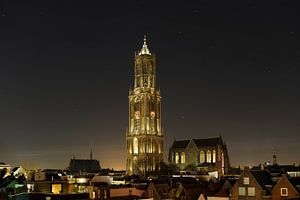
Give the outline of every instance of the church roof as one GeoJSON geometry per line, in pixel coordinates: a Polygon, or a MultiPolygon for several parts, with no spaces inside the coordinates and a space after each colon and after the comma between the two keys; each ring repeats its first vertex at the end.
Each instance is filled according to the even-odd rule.
{"type": "MultiPolygon", "coordinates": [[[[202,147],[209,146],[223,145],[223,142],[221,137],[216,137],[214,138],[196,139],[192,139],[198,148],[202,147]]],[[[183,148],[181,149],[187,148],[187,147],[191,140],[181,140],[179,141],[174,141],[172,147],[173,148],[177,149],[178,148],[183,148]]]]}
{"type": "Polygon", "coordinates": [[[195,143],[197,147],[210,146],[222,145],[223,144],[222,139],[221,137],[216,137],[214,138],[197,139],[193,139],[193,140],[195,143]]]}
{"type": "Polygon", "coordinates": [[[95,172],[100,171],[100,164],[98,160],[90,159],[71,159],[69,166],[69,170],[71,171],[78,172],[80,171],[85,172],[95,172]]]}
{"type": "Polygon", "coordinates": [[[186,148],[188,145],[190,141],[191,140],[182,140],[180,141],[174,141],[173,145],[171,146],[174,148],[186,148]]]}

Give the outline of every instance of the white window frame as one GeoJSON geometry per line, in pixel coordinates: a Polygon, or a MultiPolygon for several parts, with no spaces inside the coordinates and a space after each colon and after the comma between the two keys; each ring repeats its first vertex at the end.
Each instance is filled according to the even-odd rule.
{"type": "Polygon", "coordinates": [[[256,191],[255,192],[255,187],[248,187],[248,191],[246,192],[248,192],[248,196],[252,196],[252,197],[256,195],[255,193],[256,191]]]}
{"type": "Polygon", "coordinates": [[[249,177],[244,177],[243,180],[243,184],[245,185],[249,185],[249,177]]]}
{"type": "Polygon", "coordinates": [[[280,192],[281,196],[288,196],[288,188],[280,188],[280,192]],[[286,191],[287,192],[283,193],[284,189],[286,191]]]}
{"type": "Polygon", "coordinates": [[[241,196],[246,196],[246,188],[244,187],[238,187],[238,195],[241,196]],[[243,189],[243,193],[241,192],[243,189]]]}

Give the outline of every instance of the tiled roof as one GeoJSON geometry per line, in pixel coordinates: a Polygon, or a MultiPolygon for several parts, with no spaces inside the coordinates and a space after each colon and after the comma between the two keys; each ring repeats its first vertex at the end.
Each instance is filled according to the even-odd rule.
{"type": "Polygon", "coordinates": [[[267,190],[267,192],[271,192],[269,190],[270,188],[265,187],[267,186],[273,186],[274,184],[273,180],[272,182],[272,177],[269,172],[265,171],[251,171],[251,173],[254,177],[263,190],[267,190]]]}
{"type": "Polygon", "coordinates": [[[296,188],[299,193],[300,191],[300,177],[291,177],[287,179],[291,182],[290,183],[295,187],[295,190],[296,188]]]}
{"type": "Polygon", "coordinates": [[[157,192],[161,199],[165,199],[170,197],[169,196],[170,186],[166,183],[162,183],[164,184],[154,184],[154,186],[157,192]]]}

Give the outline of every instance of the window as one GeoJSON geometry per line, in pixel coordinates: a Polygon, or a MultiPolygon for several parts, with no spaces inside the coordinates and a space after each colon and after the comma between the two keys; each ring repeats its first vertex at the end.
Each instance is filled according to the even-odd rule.
{"type": "Polygon", "coordinates": [[[249,185],[249,177],[244,177],[243,181],[244,183],[244,185],[249,185]]]}
{"type": "Polygon", "coordinates": [[[215,163],[216,163],[216,150],[211,151],[213,152],[212,157],[212,162],[215,163]]]}
{"type": "Polygon", "coordinates": [[[248,187],[248,196],[255,196],[255,187],[248,187]]]}
{"type": "Polygon", "coordinates": [[[209,149],[206,154],[206,161],[207,163],[211,163],[211,152],[209,149]]]}
{"type": "Polygon", "coordinates": [[[135,137],[133,140],[133,152],[134,154],[138,154],[138,139],[135,137]]]}
{"type": "Polygon", "coordinates": [[[239,186],[238,191],[239,196],[245,196],[245,187],[240,187],[239,186]]]}
{"type": "Polygon", "coordinates": [[[62,190],[62,184],[52,184],[51,191],[52,193],[56,194],[60,194],[62,190]]]}
{"type": "Polygon", "coordinates": [[[104,190],[104,199],[107,199],[108,195],[107,197],[107,190],[104,190]]]}
{"type": "Polygon", "coordinates": [[[177,151],[175,154],[175,163],[178,164],[179,164],[179,153],[177,151]]]}
{"type": "Polygon", "coordinates": [[[281,196],[288,196],[288,189],[286,188],[281,188],[281,196]]]}
{"type": "Polygon", "coordinates": [[[205,161],[205,155],[204,151],[200,151],[200,163],[204,163],[205,161]]]}
{"type": "Polygon", "coordinates": [[[184,164],[185,162],[185,153],[183,151],[181,154],[181,163],[184,164]]]}

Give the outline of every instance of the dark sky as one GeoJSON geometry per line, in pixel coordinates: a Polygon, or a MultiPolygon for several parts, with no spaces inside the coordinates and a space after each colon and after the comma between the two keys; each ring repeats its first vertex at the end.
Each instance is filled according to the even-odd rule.
{"type": "Polygon", "coordinates": [[[158,85],[161,89],[163,100],[163,123],[165,138],[165,156],[169,146],[174,139],[182,139],[215,137],[221,135],[227,144],[232,165],[256,164],[270,160],[274,150],[281,164],[299,163],[300,127],[300,16],[299,7],[292,1],[258,1],[242,0],[234,3],[230,1],[199,1],[195,3],[184,1],[158,3],[154,1],[47,1],[43,0],[18,3],[8,0],[1,0],[0,8],[0,160],[15,165],[21,164],[27,167],[56,168],[66,168],[71,157],[88,158],[91,144],[96,158],[100,160],[102,167],[125,168],[125,131],[128,120],[128,92],[133,80],[133,53],[141,48],[144,34],[148,37],[148,48],[157,55],[157,67],[158,85]]]}

